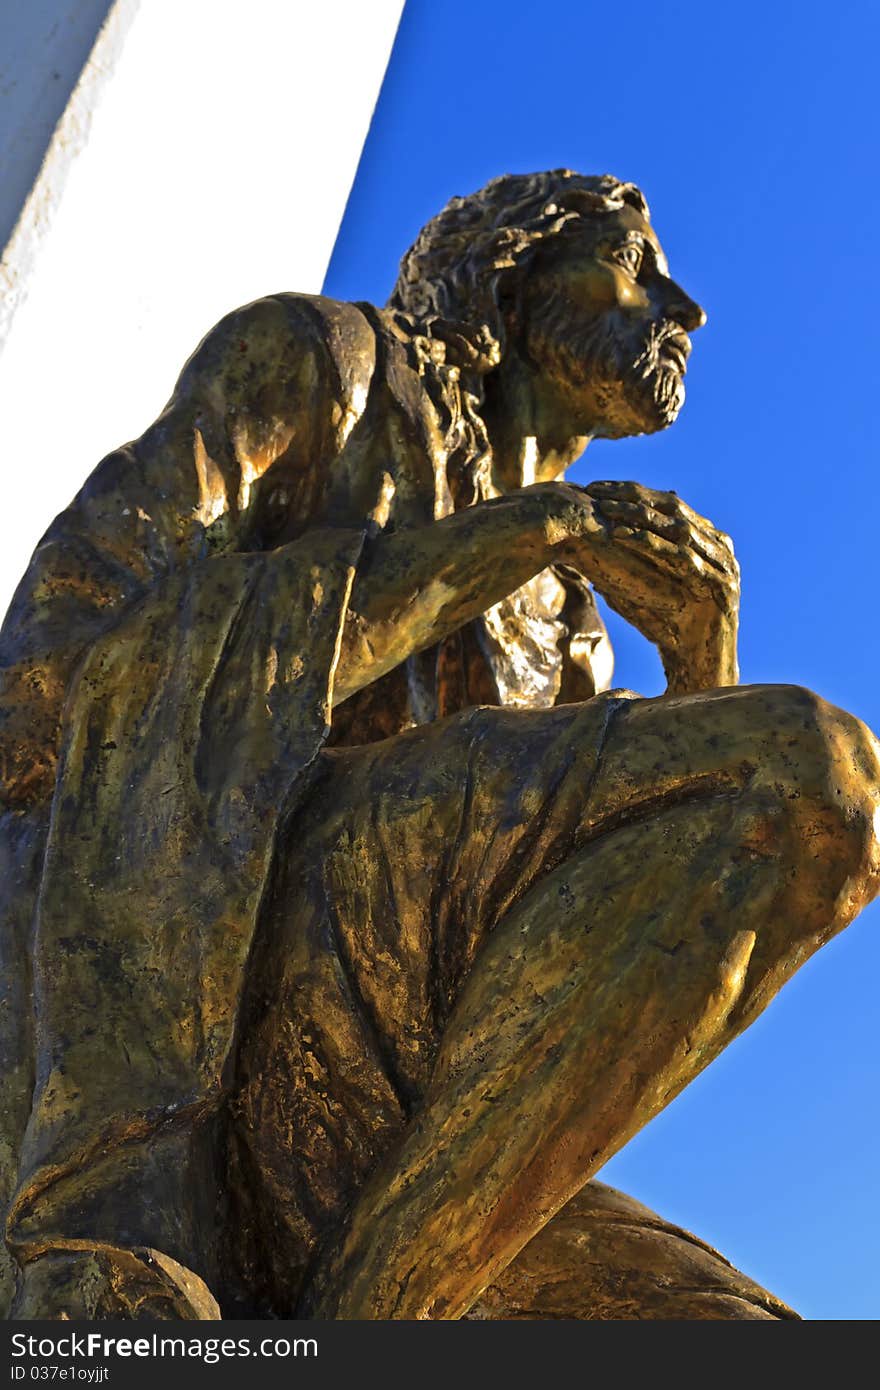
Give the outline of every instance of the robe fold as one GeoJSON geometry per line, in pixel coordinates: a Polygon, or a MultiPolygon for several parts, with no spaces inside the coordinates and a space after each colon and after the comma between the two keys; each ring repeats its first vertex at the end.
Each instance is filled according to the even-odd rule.
{"type": "MultiPolygon", "coordinates": [[[[222,1096],[246,969],[279,822],[306,787],[311,763],[326,738],[343,620],[369,517],[369,485],[345,516],[328,516],[324,490],[346,442],[361,447],[357,421],[369,410],[374,334],[357,309],[302,296],[279,296],[236,311],[214,329],[185,368],[168,409],[140,439],[108,456],[43,538],[7,614],[0,641],[0,1210],[9,1206],[7,1246],[25,1261],[42,1250],[100,1242],[149,1244],[187,1260],[197,1239],[183,1229],[153,1230],[156,1184],[187,1181],[186,1151],[222,1096]],[[253,499],[261,477],[280,459],[316,513],[303,512],[299,537],[276,546],[253,534],[253,499]]],[[[0,1254],[0,1316],[7,1310],[15,1289],[15,1266],[5,1245],[0,1254]]]]}
{"type": "Polygon", "coordinates": [[[359,534],[316,532],[274,553],[217,557],[163,582],[89,652],[78,673],[64,714],[62,750],[35,925],[34,962],[36,1085],[23,1151],[10,1231],[16,1244],[43,1246],[113,1234],[94,1230],[94,1162],[107,1169],[107,1150],[138,1143],[217,1102],[234,1035],[236,1011],[278,824],[323,740],[340,625],[360,545],[359,534]]]}

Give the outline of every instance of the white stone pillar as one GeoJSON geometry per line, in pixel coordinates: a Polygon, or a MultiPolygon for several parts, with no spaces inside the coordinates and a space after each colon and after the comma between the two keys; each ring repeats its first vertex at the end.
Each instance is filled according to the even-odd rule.
{"type": "Polygon", "coordinates": [[[0,205],[0,237],[15,223],[4,254],[5,342],[0,342],[0,616],[42,532],[106,452],[140,433],[162,409],[184,360],[221,314],[258,296],[283,290],[319,292],[392,45],[402,0],[63,0],[32,0],[3,10],[0,45],[15,82],[0,93],[0,124],[15,174],[0,205]],[[50,139],[57,85],[72,93],[50,139]]]}

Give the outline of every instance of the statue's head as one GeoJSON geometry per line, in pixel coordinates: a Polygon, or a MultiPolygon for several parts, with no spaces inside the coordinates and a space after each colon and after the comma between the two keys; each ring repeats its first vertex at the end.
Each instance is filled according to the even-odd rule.
{"type": "Polygon", "coordinates": [[[403,261],[390,305],[422,321],[438,318],[486,327],[499,346],[501,363],[513,353],[536,374],[549,379],[584,435],[618,437],[656,431],[673,423],[684,401],[683,378],[690,349],[689,333],[706,321],[703,311],[669,276],[667,262],[650,223],[647,203],[637,187],[608,176],[585,176],[561,170],[531,175],[510,175],[495,179],[470,197],[455,198],[424,228],[403,261]]]}

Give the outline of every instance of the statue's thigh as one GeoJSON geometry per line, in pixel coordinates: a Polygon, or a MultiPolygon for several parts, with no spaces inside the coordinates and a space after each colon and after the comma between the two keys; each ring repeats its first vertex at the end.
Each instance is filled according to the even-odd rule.
{"type": "Polygon", "coordinates": [[[627,699],[603,697],[586,706],[536,712],[477,709],[374,745],[331,751],[322,757],[309,793],[283,831],[251,968],[231,1105],[233,1185],[240,1206],[234,1222],[248,1284],[263,1283],[273,1307],[288,1312],[317,1245],[333,1237],[368,1174],[401,1134],[424,1094],[449,1015],[491,923],[544,866],[571,847],[610,718],[627,699]]]}
{"type": "MultiPolygon", "coordinates": [[[[285,832],[253,966],[233,1105],[236,1133],[260,1261],[271,1265],[276,1308],[299,1282],[321,1242],[332,1241],[365,1179],[404,1131],[428,1089],[444,1086],[451,1069],[466,1077],[472,1037],[497,1039],[500,1070],[509,1075],[500,1016],[547,998],[550,983],[540,961],[552,961],[583,1035],[604,994],[595,981],[620,976],[618,956],[632,938],[631,974],[652,939],[644,979],[685,968],[682,923],[693,916],[693,937],[715,976],[726,960],[728,939],[756,929],[762,979],[789,962],[794,945],[790,921],[816,939],[832,922],[830,899],[867,850],[855,810],[877,796],[876,744],[861,726],[803,691],[761,687],[647,702],[618,694],[548,711],[475,710],[371,746],[325,754],[316,784],[285,832]],[[658,915],[657,893],[668,877],[670,907],[663,922],[640,923],[645,913],[658,915]],[[818,830],[828,858],[819,886],[815,863],[818,830]],[[535,916],[533,947],[517,923],[524,911],[535,916]],[[785,912],[757,910],[784,892],[785,912]],[[613,911],[615,873],[624,905],[613,911]],[[571,990],[583,976],[582,1003],[571,990]],[[765,919],[782,925],[766,934],[765,919]]],[[[538,1045],[544,1026],[540,1008],[532,1021],[538,1045]]],[[[704,1008],[699,978],[694,978],[695,1011],[704,1008]]]]}
{"type": "Polygon", "coordinates": [[[848,797],[860,810],[876,788],[880,771],[877,740],[860,721],[829,704],[808,690],[792,686],[760,685],[735,687],[688,696],[630,701],[610,728],[588,810],[590,822],[597,825],[605,815],[619,818],[628,806],[641,805],[657,797],[706,793],[714,786],[720,793],[763,787],[784,801],[808,800],[813,808],[848,797]]]}
{"type": "MultiPolygon", "coordinates": [[[[509,1018],[510,1048],[531,1029],[539,1039],[554,999],[565,1022],[564,1049],[580,1067],[574,1035],[582,1033],[585,1057],[604,1009],[606,1041],[622,1023],[618,997],[624,993],[635,1029],[655,1005],[670,1012],[670,1036],[678,1036],[683,1017],[709,1037],[714,1052],[757,1015],[798,965],[846,924],[876,894],[880,864],[875,817],[880,778],[877,740],[861,723],[802,689],[769,686],[727,689],[689,697],[621,701],[611,713],[588,779],[579,760],[576,724],[569,729],[569,763],[546,777],[546,799],[510,860],[517,873],[500,872],[489,895],[494,907],[474,966],[463,981],[432,1077],[432,1092],[469,1071],[468,1055],[491,1017],[493,1046],[505,1071],[502,1018],[509,1018]]],[[[623,1052],[636,1044],[628,1023],[618,1039],[623,1052]]]]}

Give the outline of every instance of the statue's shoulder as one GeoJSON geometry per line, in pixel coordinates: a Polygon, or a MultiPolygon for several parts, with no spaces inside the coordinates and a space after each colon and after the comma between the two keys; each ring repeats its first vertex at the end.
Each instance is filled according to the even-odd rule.
{"type": "Polygon", "coordinates": [[[176,390],[176,396],[222,392],[229,401],[252,392],[255,382],[299,383],[313,393],[325,385],[358,397],[369,384],[375,370],[377,354],[377,331],[368,307],[305,293],[280,293],[250,302],[224,316],[204,338],[183,368],[176,390]]]}

